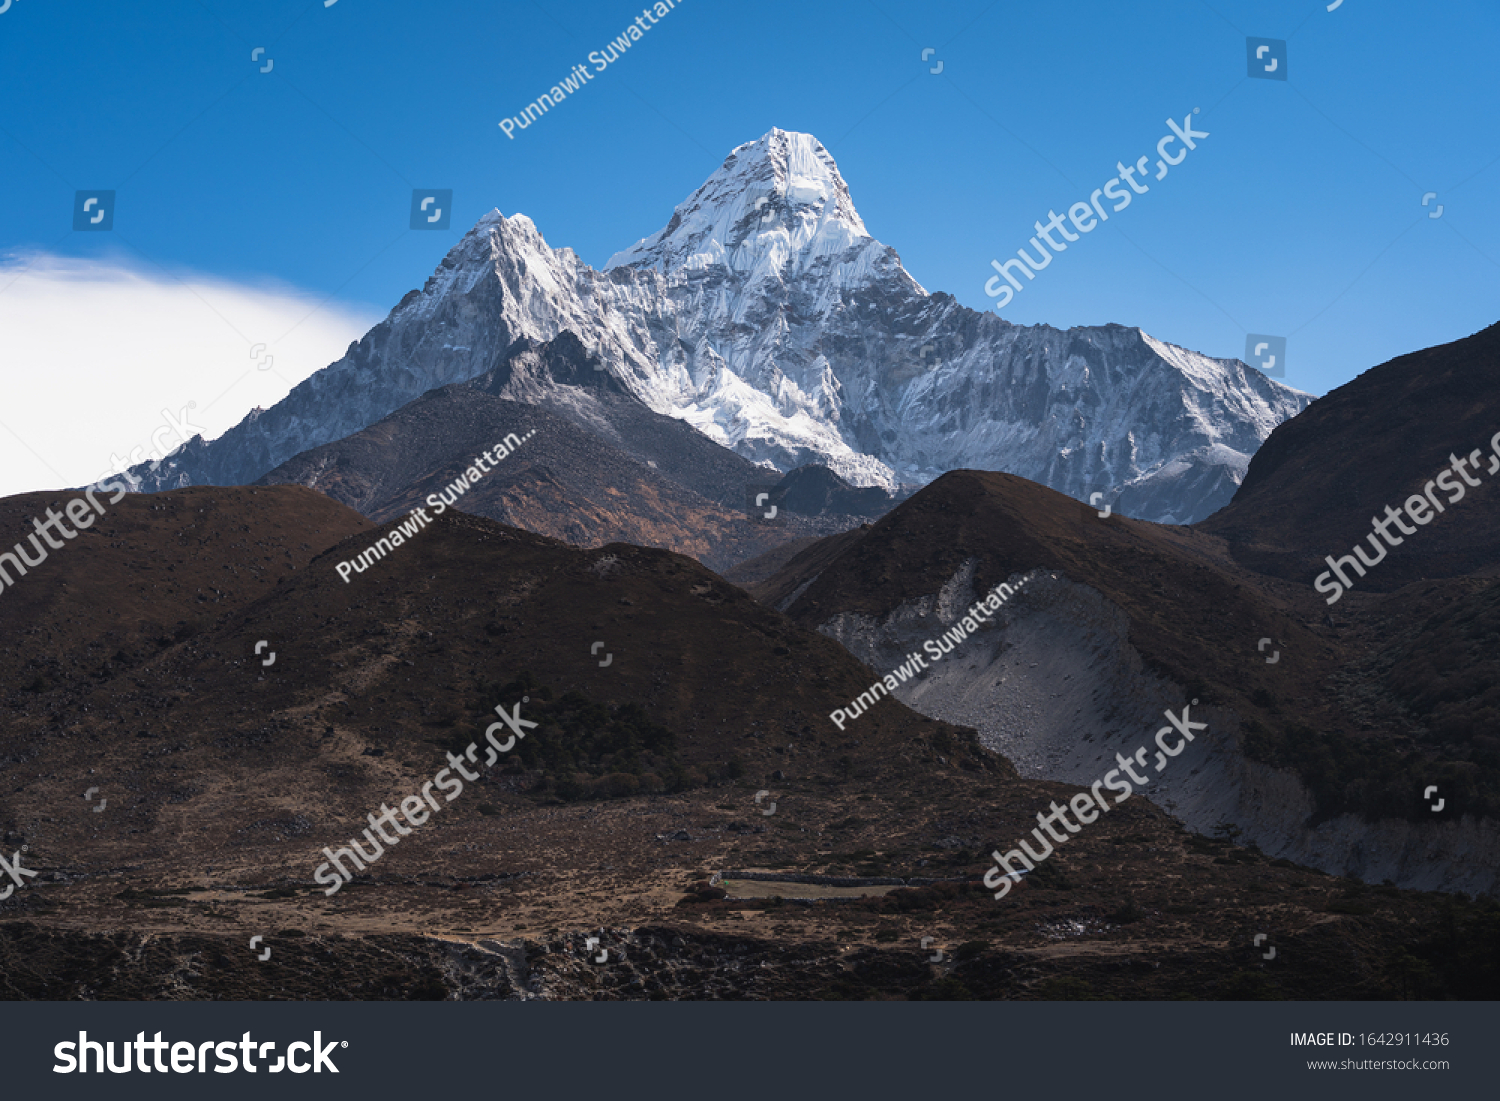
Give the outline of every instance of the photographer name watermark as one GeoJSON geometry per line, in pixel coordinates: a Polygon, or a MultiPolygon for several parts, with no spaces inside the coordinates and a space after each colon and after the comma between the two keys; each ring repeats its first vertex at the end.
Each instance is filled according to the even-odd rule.
{"type": "MultiPolygon", "coordinates": [[[[947,631],[940,638],[924,641],[923,648],[932,658],[933,662],[939,661],[976,632],[1002,604],[1040,571],[1033,571],[1020,579],[1015,586],[1005,583],[997,586],[978,601],[947,631]]],[[[919,650],[908,655],[908,660],[851,701],[847,708],[836,708],[828,717],[842,732],[845,723],[865,713],[881,698],[892,694],[902,685],[930,667],[919,650]]]]}
{"type": "Polygon", "coordinates": [[[427,496],[425,504],[409,513],[406,521],[354,558],[338,563],[335,570],[347,585],[353,572],[363,573],[368,567],[411,539],[431,522],[425,508],[433,508],[436,515],[441,515],[498,463],[536,433],[534,429],[523,438],[510,433],[502,442],[481,453],[459,478],[450,483],[445,489],[427,496]]]}
{"type": "MultiPolygon", "coordinates": [[[[527,128],[549,110],[580,90],[594,75],[583,64],[576,64],[570,71],[569,76],[538,97],[515,116],[504,119],[498,124],[509,139],[514,140],[514,130],[527,128]]],[[[645,8],[624,31],[601,50],[592,51],[586,60],[600,73],[620,57],[678,5],[672,0],[664,0],[645,8]]]]}

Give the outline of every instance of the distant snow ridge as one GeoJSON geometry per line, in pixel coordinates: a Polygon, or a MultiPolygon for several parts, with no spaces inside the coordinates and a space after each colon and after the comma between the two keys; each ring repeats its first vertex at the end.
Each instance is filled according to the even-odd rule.
{"type": "Polygon", "coordinates": [[[896,252],[869,235],[832,157],[813,136],[776,130],[737,148],[658,230],[593,270],[569,248],[552,249],[525,215],[486,214],[448,255],[420,292],[414,291],[338,362],[309,379],[271,410],[257,411],[212,445],[196,441],[142,476],[148,488],[249,482],[292,455],[359,430],[430,389],[490,370],[515,339],[549,340],[570,329],[621,383],[655,411],[682,419],[743,457],[784,470],[812,462],[825,464],[856,486],[922,484],[952,468],[1013,472],[1084,500],[1097,490],[1122,513],[1165,522],[1191,523],[1228,502],[1263,439],[1312,400],[1240,362],[1209,358],[1119,324],[1068,329],[1018,326],[927,291],[905,271],[896,252]]]}

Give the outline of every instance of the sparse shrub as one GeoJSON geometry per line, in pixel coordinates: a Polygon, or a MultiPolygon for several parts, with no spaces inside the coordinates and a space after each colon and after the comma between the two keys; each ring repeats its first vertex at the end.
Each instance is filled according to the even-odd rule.
{"type": "Polygon", "coordinates": [[[409,990],[406,1000],[419,1001],[436,1001],[447,1000],[449,992],[440,975],[433,973],[426,973],[409,990]]]}
{"type": "Polygon", "coordinates": [[[1149,916],[1148,912],[1136,904],[1132,897],[1126,896],[1120,906],[1106,916],[1108,920],[1119,924],[1131,924],[1149,916]]]}
{"type": "MultiPolygon", "coordinates": [[[[483,731],[495,721],[495,706],[503,706],[509,711],[521,703],[525,718],[540,724],[507,755],[507,767],[537,774],[531,793],[535,799],[566,802],[604,798],[625,798],[645,793],[684,790],[710,781],[700,770],[685,768],[679,758],[674,732],[652,720],[644,706],[631,702],[612,708],[574,690],[559,696],[525,671],[507,684],[488,683],[471,706],[476,718],[458,728],[444,746],[460,753],[471,743],[485,745],[483,731]]],[[[736,758],[724,768],[734,779],[744,771],[736,758]]]]}
{"type": "Polygon", "coordinates": [[[1034,871],[1024,877],[1023,882],[1029,886],[1053,890],[1074,890],[1074,885],[1066,876],[1058,859],[1054,857],[1037,865],[1034,871]]]}
{"type": "Polygon", "coordinates": [[[631,796],[637,794],[640,789],[640,781],[636,776],[626,773],[615,772],[607,775],[598,780],[594,786],[595,794],[603,798],[618,798],[631,796]]]}
{"type": "Polygon", "coordinates": [[[1402,948],[1396,950],[1386,968],[1391,976],[1394,984],[1398,986],[1403,1000],[1424,998],[1424,992],[1431,988],[1435,978],[1435,974],[1430,964],[1402,948]]]}

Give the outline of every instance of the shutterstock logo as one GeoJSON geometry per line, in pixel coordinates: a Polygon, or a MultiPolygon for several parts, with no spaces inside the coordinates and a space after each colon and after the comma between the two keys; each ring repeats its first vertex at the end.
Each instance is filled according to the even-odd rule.
{"type": "Polygon", "coordinates": [[[348,1048],[348,1041],[321,1042],[322,1033],[315,1030],[312,1042],[292,1042],[273,1064],[269,1062],[277,1042],[256,1042],[248,1030],[239,1041],[175,1042],[164,1041],[159,1030],[149,1042],[141,1031],[134,1040],[119,1042],[120,1062],[116,1063],[116,1041],[90,1041],[86,1031],[79,1031],[77,1041],[62,1041],[54,1046],[54,1074],[90,1073],[90,1055],[95,1073],[125,1074],[133,1071],[184,1074],[208,1072],[210,1055],[217,1059],[212,1072],[226,1075],[240,1070],[254,1074],[263,1069],[272,1074],[288,1070],[294,1073],[341,1073],[330,1056],[336,1048],[348,1048]],[[163,1060],[170,1058],[170,1068],[163,1060]]]}
{"type": "Polygon", "coordinates": [[[1261,370],[1270,377],[1283,378],[1286,372],[1286,337],[1258,334],[1248,334],[1246,340],[1245,362],[1261,370]]]}

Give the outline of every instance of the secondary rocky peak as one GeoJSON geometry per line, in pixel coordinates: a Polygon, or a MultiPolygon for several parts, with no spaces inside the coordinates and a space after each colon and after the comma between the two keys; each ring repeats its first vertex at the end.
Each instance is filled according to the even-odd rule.
{"type": "Polygon", "coordinates": [[[505,399],[543,406],[558,387],[565,387],[624,395],[628,392],[608,370],[598,356],[590,353],[572,331],[564,330],[550,342],[528,337],[519,338],[505,351],[495,369],[471,381],[471,385],[505,399]]]}

